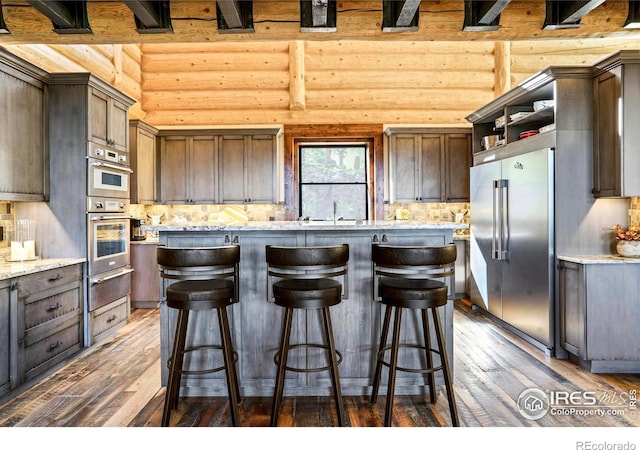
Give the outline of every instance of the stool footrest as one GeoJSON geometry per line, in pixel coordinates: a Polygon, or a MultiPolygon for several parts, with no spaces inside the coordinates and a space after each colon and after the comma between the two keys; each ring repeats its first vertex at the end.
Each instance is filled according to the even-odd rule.
{"type": "MultiPolygon", "coordinates": [[[[285,366],[286,370],[301,373],[312,373],[326,371],[331,370],[331,365],[315,368],[300,368],[288,366],[285,366]]],[[[320,348],[329,351],[329,346],[321,344],[307,343],[301,343],[299,344],[289,345],[289,349],[313,347],[311,348],[320,348]]],[[[273,360],[278,367],[280,364],[280,353],[279,351],[274,354],[273,360]]],[[[336,350],[337,359],[336,364],[339,365],[342,361],[342,355],[340,351],[336,350]]]]}
{"type": "MultiPolygon", "coordinates": [[[[396,366],[396,370],[404,372],[415,373],[429,374],[443,369],[442,365],[429,368],[408,368],[400,366],[396,366]]],[[[397,346],[400,348],[413,348],[427,351],[440,355],[440,351],[436,349],[430,348],[416,344],[401,343],[397,346]]],[[[381,349],[378,353],[378,361],[383,365],[390,368],[390,363],[384,360],[385,353],[391,349],[393,345],[389,344],[381,349]]]]}
{"type": "MultiPolygon", "coordinates": [[[[213,373],[221,371],[226,368],[225,364],[217,367],[209,369],[197,370],[186,370],[178,369],[175,371],[183,375],[200,375],[213,373]]],[[[187,353],[196,351],[217,350],[222,351],[223,347],[220,345],[199,345],[186,348],[182,353],[183,355],[187,353]]],[[[236,351],[232,351],[233,357],[233,364],[237,363],[238,359],[238,354],[236,351]]],[[[171,358],[169,358],[167,362],[167,368],[171,370],[171,358]]]]}

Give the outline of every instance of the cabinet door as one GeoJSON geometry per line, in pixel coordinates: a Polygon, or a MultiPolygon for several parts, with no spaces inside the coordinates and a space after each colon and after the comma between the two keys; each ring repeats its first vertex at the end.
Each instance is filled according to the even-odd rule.
{"type": "Polygon", "coordinates": [[[414,202],[419,201],[418,187],[419,167],[418,162],[419,154],[418,143],[414,134],[397,134],[390,137],[390,153],[392,190],[394,197],[393,201],[398,203],[405,202],[414,202]]]}
{"type": "Polygon", "coordinates": [[[596,100],[594,131],[594,187],[593,192],[595,197],[609,197],[622,195],[621,162],[621,143],[618,126],[620,119],[619,102],[621,98],[621,67],[618,67],[598,77],[594,82],[594,93],[596,100]]]}
{"type": "Polygon", "coordinates": [[[128,152],[128,107],[125,105],[113,99],[109,99],[109,112],[107,129],[108,137],[112,147],[113,147],[120,152],[128,152]]]}
{"type": "Polygon", "coordinates": [[[11,375],[11,355],[10,332],[15,325],[12,326],[10,319],[10,300],[9,296],[10,290],[10,281],[0,281],[0,395],[4,394],[10,389],[11,375]]]}
{"type": "Polygon", "coordinates": [[[585,344],[585,322],[584,311],[585,305],[584,276],[582,265],[561,260],[559,274],[560,328],[560,345],[571,354],[584,358],[585,344]]]}
{"type": "Polygon", "coordinates": [[[261,136],[257,135],[249,137],[250,147],[247,157],[247,199],[249,203],[265,203],[267,204],[276,203],[276,184],[277,174],[275,137],[269,135],[261,136]]]}
{"type": "Polygon", "coordinates": [[[471,156],[471,134],[449,134],[445,136],[445,160],[446,202],[469,202],[470,194],[470,186],[469,182],[470,178],[471,156]]]}
{"type": "Polygon", "coordinates": [[[162,137],[161,143],[160,158],[161,202],[166,204],[177,203],[184,203],[188,200],[187,181],[187,163],[188,158],[187,137],[171,137],[162,137]]]}
{"type": "Polygon", "coordinates": [[[45,165],[46,157],[45,135],[46,125],[45,99],[46,85],[0,64],[0,199],[38,201],[44,200],[47,188],[46,184],[48,169],[45,165]]]}
{"type": "Polygon", "coordinates": [[[107,94],[95,89],[89,88],[88,97],[89,108],[88,117],[88,140],[103,145],[110,145],[109,140],[108,121],[110,105],[110,98],[107,94]]]}
{"type": "Polygon", "coordinates": [[[156,200],[156,138],[154,134],[133,125],[130,130],[130,157],[131,169],[134,171],[131,178],[131,203],[142,204],[153,204],[156,200]]]}
{"type": "Polygon", "coordinates": [[[189,162],[189,203],[217,203],[217,148],[218,142],[216,136],[196,136],[192,138],[191,151],[189,162]]]}
{"type": "Polygon", "coordinates": [[[420,184],[419,197],[420,201],[429,202],[439,202],[445,199],[444,167],[445,156],[444,151],[444,135],[434,134],[427,134],[419,137],[420,149],[420,184]]]}
{"type": "Polygon", "coordinates": [[[221,203],[243,203],[247,202],[248,198],[245,191],[245,137],[240,135],[220,136],[219,148],[220,156],[219,155],[220,165],[219,185],[220,199],[221,203]]]}

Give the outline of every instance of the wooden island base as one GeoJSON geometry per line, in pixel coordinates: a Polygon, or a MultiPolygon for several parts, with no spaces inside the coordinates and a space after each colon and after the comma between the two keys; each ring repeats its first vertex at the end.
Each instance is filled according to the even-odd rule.
{"type": "MultiPolygon", "coordinates": [[[[346,243],[350,246],[348,284],[344,287],[348,297],[331,310],[336,344],[344,358],[339,367],[343,395],[365,395],[370,393],[378,341],[381,332],[382,312],[381,304],[373,300],[371,254],[371,243],[384,242],[396,245],[443,245],[453,242],[453,230],[468,225],[449,223],[374,221],[361,224],[346,222],[305,223],[301,222],[251,222],[238,226],[224,226],[205,224],[190,224],[146,226],[142,229],[159,231],[159,244],[174,247],[200,247],[236,244],[241,246],[240,279],[240,301],[229,308],[233,339],[238,356],[238,375],[242,396],[272,396],[276,372],[273,356],[278,346],[282,311],[268,297],[265,251],[265,245],[312,246],[346,243]]],[[[331,395],[331,385],[328,371],[307,374],[290,372],[285,384],[285,394],[298,396],[331,395]]],[[[183,376],[181,396],[227,396],[227,389],[223,371],[211,374],[183,376]]],[[[164,291],[167,281],[161,280],[160,288],[162,384],[166,386],[167,376],[166,363],[170,353],[177,314],[166,306],[164,291]]],[[[200,345],[216,337],[217,318],[214,312],[205,311],[192,314],[188,339],[200,345]]],[[[315,309],[294,316],[292,342],[300,335],[321,343],[315,309]]],[[[429,393],[424,375],[399,372],[396,384],[396,394],[412,394],[429,393]]],[[[449,361],[453,362],[453,309],[455,281],[451,279],[449,287],[449,302],[441,312],[449,361]]],[[[301,367],[309,365],[316,367],[325,366],[324,357],[317,349],[300,349],[290,355],[290,365],[301,367]]],[[[219,362],[217,354],[197,352],[185,356],[185,368],[190,371],[214,366],[219,362]]],[[[416,341],[420,336],[419,317],[408,311],[403,322],[405,340],[416,341]]],[[[408,349],[400,354],[400,367],[424,367],[424,352],[408,349]]],[[[438,385],[444,383],[439,372],[435,378],[438,385]]],[[[382,374],[386,386],[386,369],[382,374]]],[[[436,355],[435,364],[440,364],[436,355]]]]}

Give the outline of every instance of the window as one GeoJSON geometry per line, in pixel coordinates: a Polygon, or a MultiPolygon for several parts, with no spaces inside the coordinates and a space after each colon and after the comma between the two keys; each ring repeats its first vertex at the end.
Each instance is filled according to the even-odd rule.
{"type": "Polygon", "coordinates": [[[368,170],[367,166],[368,156],[368,146],[364,144],[307,144],[299,146],[299,170],[300,208],[301,216],[308,217],[312,220],[332,220],[340,218],[347,220],[368,219],[368,170]]]}

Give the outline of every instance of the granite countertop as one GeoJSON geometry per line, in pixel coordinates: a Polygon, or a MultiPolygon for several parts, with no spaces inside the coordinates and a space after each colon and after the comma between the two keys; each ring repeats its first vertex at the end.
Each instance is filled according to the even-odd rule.
{"type": "Polygon", "coordinates": [[[371,230],[388,228],[401,229],[448,229],[453,230],[470,228],[468,224],[449,222],[439,222],[412,220],[402,221],[403,220],[367,221],[358,222],[345,220],[341,221],[254,221],[228,224],[207,222],[170,223],[157,225],[144,225],[140,228],[145,231],[244,231],[267,230],[289,230],[293,231],[304,230],[325,230],[329,229],[352,230],[371,230]]]}
{"type": "Polygon", "coordinates": [[[83,258],[51,258],[47,259],[40,259],[32,261],[18,262],[8,262],[3,259],[0,259],[0,280],[10,279],[16,277],[35,273],[66,266],[81,263],[83,263],[87,260],[83,258]]]}
{"type": "Polygon", "coordinates": [[[625,257],[615,254],[608,255],[573,255],[575,256],[558,255],[556,259],[582,264],[640,264],[640,258],[625,257]]]}

